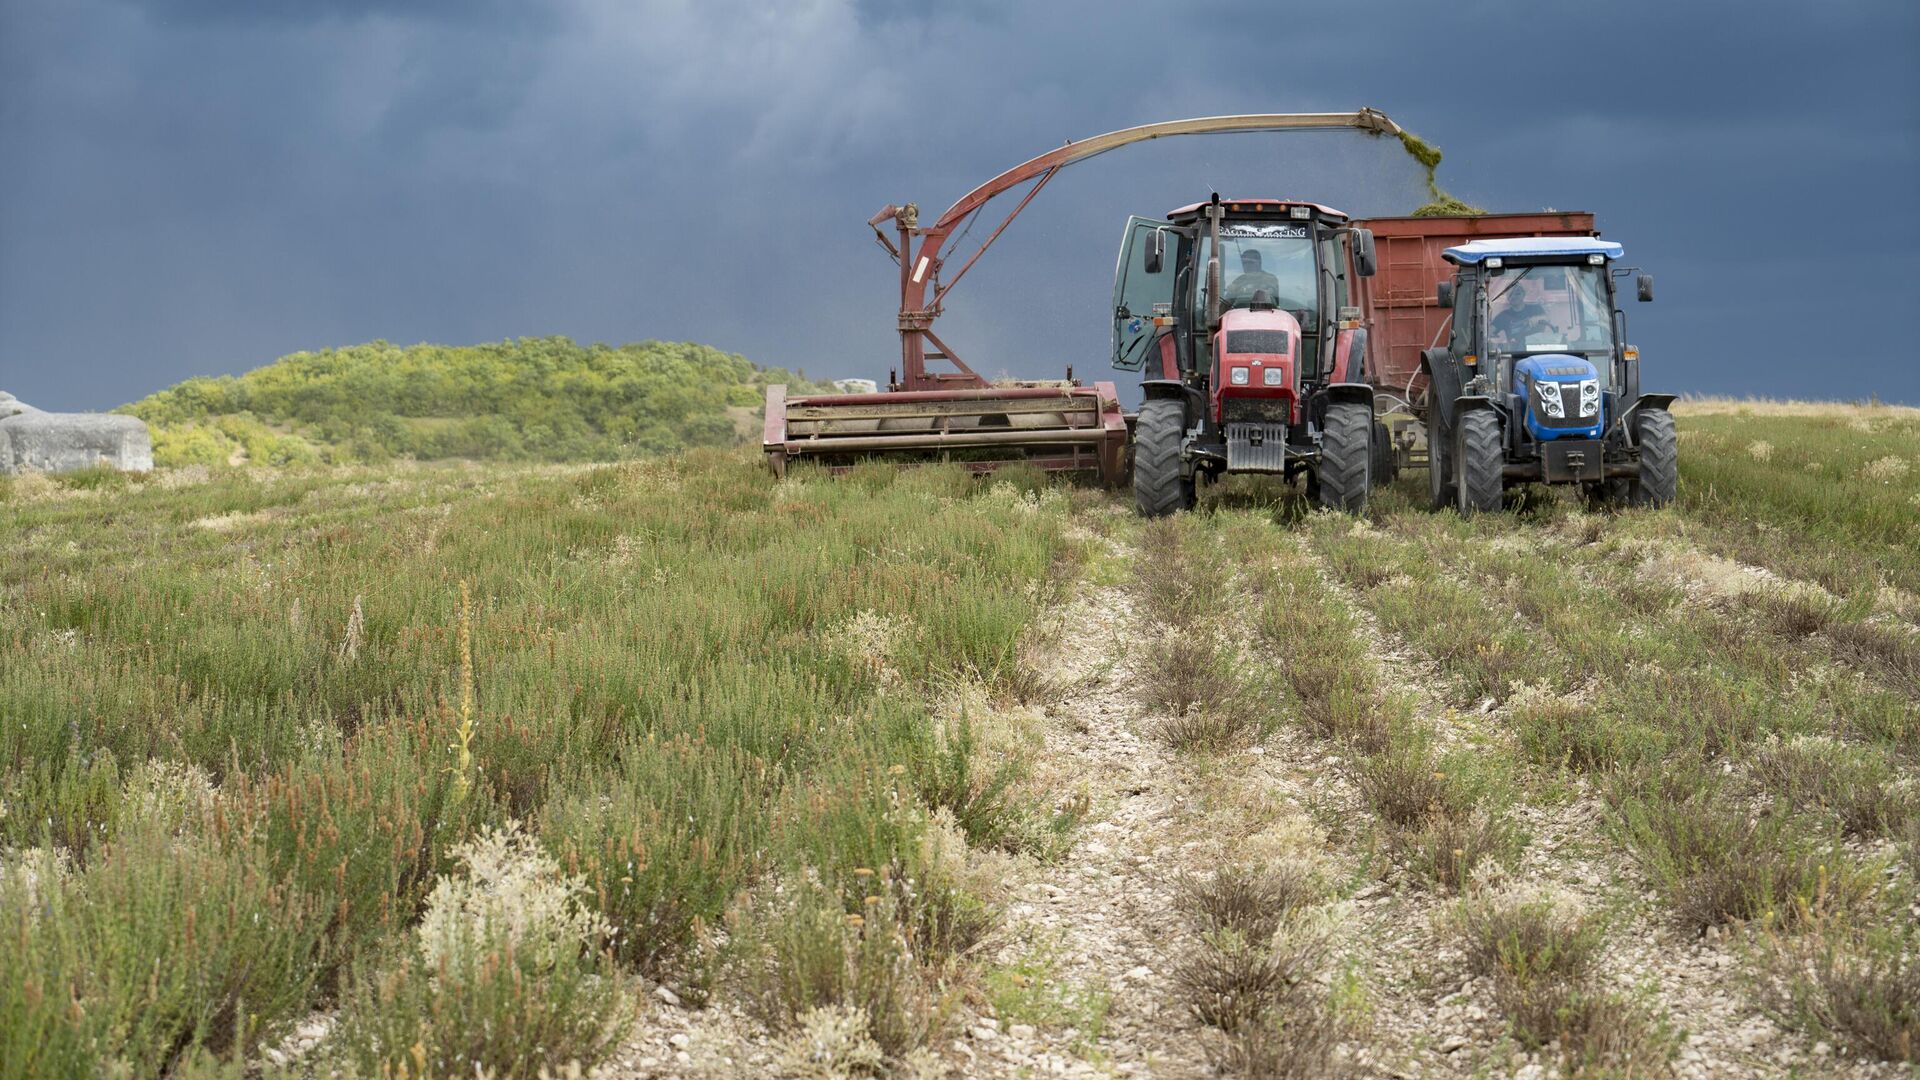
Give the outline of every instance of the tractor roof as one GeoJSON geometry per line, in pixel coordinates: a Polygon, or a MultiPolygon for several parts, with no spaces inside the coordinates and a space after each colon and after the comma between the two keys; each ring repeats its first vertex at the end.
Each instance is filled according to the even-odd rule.
{"type": "Polygon", "coordinates": [[[1478,264],[1488,258],[1579,256],[1598,254],[1610,260],[1620,258],[1624,250],[1621,244],[1592,237],[1563,237],[1525,237],[1476,240],[1443,250],[1444,257],[1453,262],[1463,264],[1478,264]]]}
{"type": "MultiPolygon", "coordinates": [[[[1274,212],[1283,212],[1294,206],[1310,206],[1320,215],[1335,217],[1344,220],[1349,216],[1341,211],[1321,204],[1300,200],[1256,198],[1252,199],[1222,199],[1229,211],[1274,212]]],[[[1170,212],[1169,219],[1196,215],[1209,204],[1201,202],[1181,207],[1170,212]]]]}

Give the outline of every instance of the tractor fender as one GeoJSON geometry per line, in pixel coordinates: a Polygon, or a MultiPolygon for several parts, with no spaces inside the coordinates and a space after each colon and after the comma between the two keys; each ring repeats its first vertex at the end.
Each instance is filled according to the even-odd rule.
{"type": "Polygon", "coordinates": [[[1142,381],[1143,400],[1153,400],[1165,398],[1180,400],[1184,399],[1197,410],[1204,409],[1205,402],[1200,390],[1178,379],[1151,379],[1142,381]]]}
{"type": "Polygon", "coordinates": [[[1370,384],[1359,382],[1344,382],[1327,385],[1321,393],[1327,402],[1355,402],[1365,404],[1371,415],[1375,390],[1370,384]]]}
{"type": "Polygon", "coordinates": [[[1348,382],[1365,382],[1365,364],[1368,335],[1366,327],[1357,327],[1338,332],[1336,347],[1336,361],[1333,371],[1336,377],[1348,382]]]}
{"type": "Polygon", "coordinates": [[[1643,393],[1636,399],[1633,408],[1640,410],[1650,410],[1669,411],[1672,404],[1678,398],[1675,394],[1643,393]]]}
{"type": "Polygon", "coordinates": [[[1373,414],[1373,402],[1374,388],[1367,384],[1342,382],[1330,384],[1314,392],[1307,400],[1306,417],[1314,424],[1323,426],[1329,405],[1336,402],[1365,404],[1370,419],[1373,414]]]}
{"type": "Polygon", "coordinates": [[[1446,348],[1432,348],[1421,351],[1420,369],[1429,379],[1429,399],[1440,415],[1442,429],[1449,431],[1454,427],[1457,413],[1455,402],[1460,398],[1464,382],[1463,366],[1446,348]]]}
{"type": "Polygon", "coordinates": [[[1454,398],[1452,402],[1453,413],[1457,417],[1471,411],[1481,410],[1498,411],[1496,404],[1491,396],[1479,395],[1468,395],[1454,398]]]}

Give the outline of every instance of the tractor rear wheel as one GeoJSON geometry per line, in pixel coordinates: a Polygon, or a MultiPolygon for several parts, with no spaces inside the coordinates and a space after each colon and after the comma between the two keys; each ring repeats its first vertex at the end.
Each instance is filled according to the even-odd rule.
{"type": "Polygon", "coordinates": [[[1640,451],[1640,475],[1632,490],[1631,501],[1636,506],[1661,507],[1673,502],[1677,492],[1677,434],[1673,416],[1662,408],[1640,412],[1635,419],[1635,432],[1640,451]]]}
{"type": "Polygon", "coordinates": [[[1455,459],[1456,507],[1463,516],[1498,511],[1502,508],[1505,451],[1499,422],[1494,413],[1486,409],[1475,409],[1459,417],[1453,449],[1455,459]]]}
{"type": "Polygon", "coordinates": [[[1187,428],[1185,404],[1178,400],[1162,398],[1144,401],[1135,425],[1133,476],[1137,507],[1142,516],[1157,517],[1191,509],[1195,502],[1195,482],[1191,475],[1182,475],[1182,453],[1187,428]]]}
{"type": "Polygon", "coordinates": [[[1321,450],[1317,473],[1317,497],[1320,505],[1327,508],[1357,514],[1365,511],[1368,496],[1373,448],[1371,411],[1366,405],[1355,402],[1334,402],[1328,406],[1323,423],[1321,450]]]}
{"type": "Polygon", "coordinates": [[[1455,487],[1452,475],[1452,456],[1449,452],[1450,438],[1445,431],[1437,407],[1428,414],[1425,432],[1428,456],[1429,490],[1429,509],[1439,511],[1453,504],[1455,487]]]}

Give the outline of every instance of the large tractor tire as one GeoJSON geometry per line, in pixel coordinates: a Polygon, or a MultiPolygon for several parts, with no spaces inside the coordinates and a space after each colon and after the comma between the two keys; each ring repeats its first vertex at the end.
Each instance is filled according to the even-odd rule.
{"type": "Polygon", "coordinates": [[[1464,517],[1483,512],[1498,512],[1503,504],[1505,452],[1499,420],[1491,410],[1475,409],[1460,416],[1453,448],[1457,508],[1464,517]]]}
{"type": "Polygon", "coordinates": [[[1673,416],[1663,408],[1639,412],[1635,418],[1635,433],[1640,452],[1640,474],[1631,491],[1631,503],[1637,506],[1664,507],[1675,499],[1677,491],[1677,433],[1673,416]]]}
{"type": "Polygon", "coordinates": [[[1369,492],[1373,449],[1371,410],[1366,405],[1355,402],[1334,402],[1329,405],[1324,419],[1320,458],[1317,470],[1317,499],[1321,507],[1358,514],[1365,511],[1369,492]]]}
{"type": "Polygon", "coordinates": [[[1163,398],[1144,402],[1135,424],[1133,455],[1133,477],[1137,508],[1143,516],[1158,517],[1193,508],[1195,501],[1195,484],[1192,477],[1182,473],[1182,452],[1187,426],[1184,402],[1163,398]]]}
{"type": "Polygon", "coordinates": [[[1429,509],[1439,511],[1451,506],[1455,499],[1455,486],[1452,473],[1451,437],[1445,432],[1437,407],[1430,410],[1426,423],[1425,435],[1428,455],[1429,509]]]}

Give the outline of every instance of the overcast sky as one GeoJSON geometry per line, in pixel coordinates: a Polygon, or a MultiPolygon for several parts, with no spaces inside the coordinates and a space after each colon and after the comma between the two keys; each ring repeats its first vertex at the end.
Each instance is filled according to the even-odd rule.
{"type": "MultiPolygon", "coordinates": [[[[289,352],[371,340],[464,343],[552,333],[585,340],[691,339],[817,375],[883,377],[895,359],[895,272],[863,223],[886,202],[919,201],[932,215],[981,179],[1059,143],[1138,123],[1214,113],[1378,108],[1444,149],[1443,184],[1494,210],[1587,209],[1659,283],[1656,304],[1628,308],[1649,389],[1920,401],[1913,267],[1920,256],[1920,6],[1910,0],[1308,3],[823,0],[564,0],[543,4],[482,0],[0,0],[0,387],[44,408],[110,408],[194,374],[238,373],[289,352]]],[[[1423,199],[1417,174],[1392,144],[1345,134],[1224,136],[1151,142],[1063,171],[951,297],[942,335],[984,372],[1105,377],[1113,252],[1128,213],[1158,214],[1208,193],[1303,196],[1361,214],[1406,212],[1423,199]]]]}

